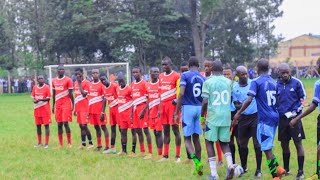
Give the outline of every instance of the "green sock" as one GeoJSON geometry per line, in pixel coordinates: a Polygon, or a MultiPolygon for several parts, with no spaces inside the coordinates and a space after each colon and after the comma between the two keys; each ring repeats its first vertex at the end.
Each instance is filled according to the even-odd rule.
{"type": "Polygon", "coordinates": [[[276,158],[274,158],[270,160],[267,160],[267,164],[269,168],[269,170],[271,174],[273,177],[277,177],[277,169],[278,163],[276,158]]]}
{"type": "Polygon", "coordinates": [[[320,173],[320,160],[318,160],[317,163],[317,174],[319,177],[320,173]]]}
{"type": "Polygon", "coordinates": [[[197,165],[201,162],[196,158],[195,154],[191,154],[190,156],[192,160],[193,158],[194,163],[197,165]]]}

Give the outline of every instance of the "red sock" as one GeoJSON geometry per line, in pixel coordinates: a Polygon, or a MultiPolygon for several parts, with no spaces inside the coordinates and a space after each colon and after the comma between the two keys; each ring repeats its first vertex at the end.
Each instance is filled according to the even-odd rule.
{"type": "Polygon", "coordinates": [[[59,142],[62,147],[63,144],[63,134],[58,134],[58,136],[59,142]]]}
{"type": "Polygon", "coordinates": [[[180,146],[176,145],[176,157],[180,157],[180,154],[181,146],[179,145],[180,146]]]}
{"type": "Polygon", "coordinates": [[[71,133],[66,133],[68,144],[72,144],[71,141],[71,133]]]}
{"type": "Polygon", "coordinates": [[[97,137],[97,141],[98,147],[101,147],[102,146],[101,137],[97,137]]]}
{"type": "Polygon", "coordinates": [[[40,134],[37,135],[38,139],[38,144],[42,144],[42,138],[41,134],[39,135],[40,134]]]}
{"type": "Polygon", "coordinates": [[[108,148],[109,148],[109,137],[105,137],[105,147],[108,148]]]}
{"type": "Polygon", "coordinates": [[[49,140],[49,136],[45,136],[45,145],[48,145],[49,140]]]}
{"type": "Polygon", "coordinates": [[[148,144],[148,151],[151,155],[152,153],[152,144],[148,144]]]}
{"type": "Polygon", "coordinates": [[[219,142],[216,142],[216,146],[218,158],[219,163],[221,160],[222,162],[222,150],[219,142]]]}
{"type": "Polygon", "coordinates": [[[162,148],[158,148],[157,151],[158,149],[158,155],[161,156],[162,154],[162,148]]]}
{"type": "Polygon", "coordinates": [[[144,153],[145,151],[144,143],[140,143],[140,152],[144,153]]]}
{"type": "Polygon", "coordinates": [[[114,147],[114,145],[111,145],[112,150],[114,147]]]}
{"type": "Polygon", "coordinates": [[[169,144],[164,144],[164,154],[162,155],[167,156],[168,156],[169,150],[169,144]]]}

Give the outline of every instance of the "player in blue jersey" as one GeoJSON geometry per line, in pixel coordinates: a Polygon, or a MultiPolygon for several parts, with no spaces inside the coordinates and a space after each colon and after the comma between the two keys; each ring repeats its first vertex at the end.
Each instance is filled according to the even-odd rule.
{"type": "Polygon", "coordinates": [[[279,67],[279,78],[277,82],[277,105],[280,118],[279,121],[278,135],[278,139],[281,143],[284,166],[284,168],[286,171],[286,175],[290,175],[289,165],[290,159],[290,152],[289,143],[292,138],[297,150],[297,155],[298,165],[299,169],[295,180],[299,180],[304,178],[303,166],[304,164],[304,149],[302,143],[302,139],[305,139],[305,134],[303,128],[302,122],[300,120],[292,129],[289,125],[289,122],[297,115],[301,114],[303,106],[302,107],[302,102],[304,102],[306,95],[303,85],[301,81],[295,78],[290,75],[290,68],[288,64],[282,63],[279,67]]]}
{"type": "Polygon", "coordinates": [[[223,70],[221,61],[217,60],[213,62],[213,70],[212,75],[207,79],[203,85],[202,90],[202,99],[203,97],[202,105],[200,121],[203,129],[206,143],[208,159],[210,167],[211,175],[207,178],[212,179],[218,179],[219,177],[216,168],[216,160],[214,148],[214,142],[219,141],[222,149],[226,158],[228,168],[227,170],[226,179],[232,179],[234,170],[233,166],[232,157],[228,143],[230,142],[230,134],[231,116],[230,109],[231,91],[231,87],[232,81],[228,79],[223,76],[223,70]],[[207,111],[206,119],[204,116],[207,111]]]}
{"type": "Polygon", "coordinates": [[[272,151],[274,138],[275,138],[276,131],[279,119],[279,115],[276,106],[276,82],[268,75],[269,65],[268,60],[264,59],[260,59],[257,64],[257,66],[259,77],[251,82],[250,90],[249,91],[247,100],[243,104],[241,108],[234,117],[234,120],[238,121],[239,117],[240,117],[242,112],[244,112],[251,103],[255,97],[257,103],[258,117],[257,134],[257,138],[262,150],[265,154],[267,158],[267,162],[271,174],[274,180],[280,179],[283,174],[285,174],[285,170],[279,165],[277,159],[272,151]]]}
{"type": "MultiPolygon", "coordinates": [[[[241,165],[243,168],[245,173],[248,171],[247,167],[248,149],[248,143],[251,136],[252,138],[255,151],[256,159],[256,171],[253,178],[261,178],[261,168],[262,154],[261,150],[256,134],[258,117],[257,112],[257,107],[255,97],[252,101],[246,110],[242,112],[238,122],[234,120],[233,125],[237,124],[238,128],[238,139],[240,147],[239,150],[241,165]]],[[[248,98],[247,94],[249,90],[251,81],[248,77],[248,72],[245,66],[238,66],[236,69],[237,76],[239,77],[239,82],[233,82],[232,99],[233,103],[237,109],[240,109],[243,103],[248,98]]]]}
{"type": "Polygon", "coordinates": [[[177,106],[175,110],[174,118],[177,123],[179,117],[178,116],[179,111],[182,109],[182,128],[184,136],[184,141],[188,152],[191,158],[194,162],[196,167],[194,173],[194,174],[203,175],[203,166],[201,162],[201,147],[199,137],[201,135],[202,131],[199,120],[200,116],[202,101],[201,92],[202,86],[205,80],[205,78],[200,74],[198,70],[199,66],[199,60],[195,57],[190,57],[189,62],[189,71],[185,72],[181,75],[180,82],[180,91],[177,102],[177,106]]]}
{"type": "MultiPolygon", "coordinates": [[[[311,103],[309,108],[304,111],[304,112],[293,119],[289,122],[289,124],[293,129],[297,123],[299,123],[302,118],[308,115],[315,110],[317,106],[320,107],[320,80],[319,80],[315,82],[314,89],[314,96],[311,103]]],[[[311,180],[318,180],[320,176],[320,113],[317,118],[317,156],[316,169],[316,173],[309,178],[311,180]]],[[[317,69],[319,73],[320,71],[320,57],[317,61],[317,69]]]]}

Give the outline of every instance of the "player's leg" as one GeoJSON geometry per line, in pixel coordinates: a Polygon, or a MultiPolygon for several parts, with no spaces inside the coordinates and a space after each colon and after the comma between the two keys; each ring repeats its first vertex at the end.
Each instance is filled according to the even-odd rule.
{"type": "Polygon", "coordinates": [[[250,136],[250,130],[247,125],[245,121],[246,119],[240,119],[238,123],[238,137],[240,145],[240,149],[239,153],[240,157],[241,165],[243,168],[245,173],[248,171],[247,166],[248,151],[248,144],[250,136]]]}
{"type": "Polygon", "coordinates": [[[84,124],[84,128],[86,133],[87,139],[88,137],[89,144],[88,149],[90,149],[94,147],[93,145],[91,132],[87,125],[88,124],[84,124]]]}
{"type": "Polygon", "coordinates": [[[42,135],[41,128],[41,124],[37,124],[39,125],[36,125],[37,131],[37,135],[38,143],[34,146],[35,148],[43,146],[42,145],[42,135]]]}
{"type": "Polygon", "coordinates": [[[63,146],[63,122],[59,122],[57,123],[58,129],[58,137],[60,146],[63,146]]]}
{"type": "Polygon", "coordinates": [[[144,157],[145,155],[144,139],[143,132],[142,133],[142,128],[135,128],[135,131],[138,135],[139,142],[140,148],[140,154],[136,155],[139,157],[144,157]]]}
{"type": "Polygon", "coordinates": [[[214,146],[214,142],[212,141],[210,141],[206,139],[205,141],[207,154],[208,158],[209,165],[210,167],[210,176],[207,178],[212,179],[218,179],[219,177],[217,171],[217,163],[215,153],[214,146]]]}
{"type": "Polygon", "coordinates": [[[71,142],[71,130],[69,126],[69,123],[67,122],[63,122],[63,124],[65,128],[66,131],[67,141],[70,148],[72,143],[71,142]]]}
{"type": "Polygon", "coordinates": [[[302,144],[302,140],[305,139],[305,134],[303,128],[302,122],[301,121],[295,125],[294,128],[291,128],[289,129],[290,135],[292,138],[294,142],[297,152],[298,168],[298,172],[296,176],[296,179],[303,179],[304,177],[304,173],[303,169],[304,163],[304,149],[302,144]]]}
{"type": "Polygon", "coordinates": [[[115,147],[116,133],[116,124],[112,125],[111,126],[111,148],[110,148],[106,151],[103,153],[110,154],[116,153],[115,147]]]}
{"type": "Polygon", "coordinates": [[[261,147],[257,139],[257,114],[254,114],[252,118],[253,120],[253,121],[250,126],[250,133],[253,141],[254,151],[255,149],[256,165],[256,171],[254,175],[255,178],[261,178],[262,175],[261,172],[262,154],[261,147]]]}
{"type": "Polygon", "coordinates": [[[282,116],[279,121],[278,134],[278,139],[281,143],[282,153],[283,158],[284,168],[286,171],[286,175],[289,175],[290,173],[289,163],[290,161],[290,151],[289,142],[291,138],[290,131],[291,127],[289,125],[289,119],[288,119],[284,116],[282,116]]]}
{"type": "Polygon", "coordinates": [[[152,142],[150,132],[148,127],[144,127],[143,130],[144,133],[146,137],[148,149],[148,155],[143,159],[151,159],[152,157],[152,152],[153,154],[152,149],[152,142]]]}
{"type": "Polygon", "coordinates": [[[129,155],[133,157],[135,156],[136,150],[137,135],[136,130],[133,128],[131,128],[132,142],[132,149],[130,154],[129,155]]]}
{"type": "Polygon", "coordinates": [[[119,156],[126,154],[127,154],[127,128],[121,128],[121,140],[122,148],[122,152],[119,152],[118,155],[121,155],[119,156]]]}
{"type": "Polygon", "coordinates": [[[45,127],[45,143],[44,148],[48,148],[49,139],[50,133],[50,131],[49,124],[44,125],[45,127]]]}
{"type": "Polygon", "coordinates": [[[109,133],[107,128],[106,125],[101,125],[101,128],[104,133],[105,141],[105,146],[104,153],[106,153],[106,152],[109,148],[109,133]]]}
{"type": "Polygon", "coordinates": [[[81,149],[85,148],[86,144],[86,131],[84,125],[85,124],[79,124],[81,139],[81,146],[78,148],[81,149]]]}
{"type": "Polygon", "coordinates": [[[227,163],[227,167],[226,180],[231,179],[233,178],[234,170],[233,165],[232,156],[229,145],[230,139],[230,126],[223,126],[221,127],[217,127],[217,132],[218,138],[217,138],[220,142],[221,147],[225,157],[227,163]]]}
{"type": "MultiPolygon", "coordinates": [[[[236,163],[235,160],[235,144],[236,132],[238,131],[237,129],[238,125],[237,125],[233,127],[231,134],[229,145],[231,151],[232,157],[233,162],[236,163]]],[[[234,114],[235,116],[236,111],[232,111],[231,114],[231,119],[232,121],[234,114]]],[[[222,158],[221,156],[221,160],[222,162],[222,158]]],[[[219,160],[220,162],[220,159],[219,160]]]]}
{"type": "Polygon", "coordinates": [[[97,148],[96,146],[95,151],[100,151],[102,148],[101,134],[101,130],[100,125],[96,124],[95,126],[94,124],[94,127],[96,131],[97,143],[97,148]]]}
{"type": "Polygon", "coordinates": [[[181,162],[180,158],[181,142],[181,137],[179,129],[179,125],[175,124],[173,125],[172,126],[172,130],[175,136],[176,152],[176,161],[177,163],[181,162]]]}
{"type": "Polygon", "coordinates": [[[289,166],[290,158],[290,152],[289,141],[287,141],[283,140],[282,142],[281,140],[281,145],[283,158],[284,168],[286,171],[286,175],[289,175],[291,173],[290,170],[289,166]]]}
{"type": "Polygon", "coordinates": [[[168,124],[164,124],[163,127],[164,136],[163,139],[163,144],[164,148],[163,157],[168,159],[169,155],[169,151],[170,139],[170,125],[168,124]]]}

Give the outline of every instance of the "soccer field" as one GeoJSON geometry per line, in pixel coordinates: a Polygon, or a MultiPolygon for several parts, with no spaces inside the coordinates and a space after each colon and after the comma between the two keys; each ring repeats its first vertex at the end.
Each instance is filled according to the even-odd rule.
{"type": "MultiPolygon", "coordinates": [[[[73,148],[64,148],[57,150],[52,149],[58,145],[57,128],[55,120],[50,127],[51,131],[49,149],[38,148],[38,149],[32,147],[37,143],[36,132],[33,116],[33,104],[29,94],[15,94],[11,95],[0,95],[0,140],[1,144],[0,149],[0,179],[91,179],[95,178],[126,179],[206,179],[210,172],[208,164],[204,163],[204,177],[190,175],[195,165],[191,164],[178,164],[174,163],[174,153],[175,149],[173,133],[171,141],[169,162],[158,163],[150,160],[144,160],[140,158],[118,157],[114,155],[105,155],[99,152],[77,149],[81,142],[80,135],[80,130],[75,121],[75,116],[71,124],[73,148]]],[[[317,110],[303,120],[306,138],[303,142],[305,153],[305,164],[304,168],[306,178],[315,172],[316,154],[316,120],[317,110]]],[[[255,169],[255,154],[250,140],[248,163],[249,172],[244,175],[241,179],[252,179],[255,169]]],[[[291,142],[291,154],[290,169],[293,174],[282,179],[294,179],[298,169],[294,144],[291,142]]],[[[307,93],[307,99],[309,103],[312,100],[314,80],[303,80],[307,93]]],[[[282,156],[280,143],[276,140],[274,151],[281,165],[283,166],[282,156]]],[[[263,156],[262,169],[263,179],[270,179],[271,177],[267,167],[264,154],[263,156]]],[[[221,180],[224,178],[226,166],[225,158],[224,160],[224,167],[219,167],[218,171],[221,180]]],[[[186,158],[184,143],[182,143],[181,154],[182,161],[186,158]]],[[[116,143],[118,151],[121,149],[120,144],[120,136],[118,132],[116,143]]],[[[203,144],[202,151],[203,161],[206,161],[207,157],[203,144]]],[[[131,150],[130,132],[128,134],[129,139],[128,146],[128,150],[131,150]]],[[[236,153],[236,163],[240,164],[238,152],[236,153]]],[[[153,147],[154,155],[156,155],[156,146],[153,140],[153,147]]],[[[94,138],[95,136],[94,128],[89,126],[94,138]]],[[[64,133],[64,140],[66,145],[66,138],[64,133]]],[[[202,145],[205,139],[201,138],[202,145]]],[[[96,144],[95,137],[93,143],[96,144]]]]}

